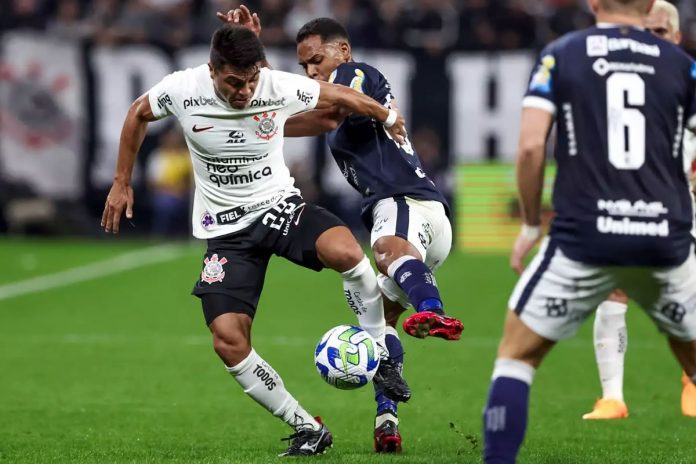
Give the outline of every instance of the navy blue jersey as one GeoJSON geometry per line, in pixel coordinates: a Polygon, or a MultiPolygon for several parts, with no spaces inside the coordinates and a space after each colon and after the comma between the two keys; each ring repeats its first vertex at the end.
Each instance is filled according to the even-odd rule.
{"type": "Polygon", "coordinates": [[[601,25],[586,30],[569,34],[552,43],[543,50],[532,74],[524,106],[545,109],[555,114],[558,134],[555,155],[558,167],[553,194],[553,203],[557,215],[552,223],[551,236],[571,259],[596,265],[651,266],[672,266],[682,263],[687,257],[692,241],[690,234],[693,214],[687,178],[683,168],[682,140],[685,127],[696,127],[696,67],[692,59],[676,46],[639,28],[601,25]]]}
{"type": "MultiPolygon", "coordinates": [[[[376,202],[382,199],[397,196],[406,196],[417,199],[434,200],[443,203],[449,212],[448,206],[443,196],[424,172],[417,154],[408,141],[404,146],[399,146],[388,134],[382,124],[370,118],[359,116],[349,116],[334,130],[329,133],[327,139],[331,152],[341,171],[350,184],[362,195],[362,218],[371,229],[371,211],[376,202]]],[[[341,64],[332,74],[330,82],[347,86],[359,91],[388,106],[392,98],[388,81],[378,70],[366,64],[352,62],[341,64]]]]}

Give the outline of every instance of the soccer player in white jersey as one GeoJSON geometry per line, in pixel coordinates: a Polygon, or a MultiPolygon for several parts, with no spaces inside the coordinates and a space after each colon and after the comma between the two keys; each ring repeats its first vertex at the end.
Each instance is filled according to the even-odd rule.
{"type": "Polygon", "coordinates": [[[526,434],[530,392],[536,370],[557,342],[573,336],[597,306],[619,287],[647,312],[664,335],[676,359],[692,383],[696,383],[696,258],[692,233],[694,209],[689,181],[683,169],[682,131],[696,128],[696,63],[681,48],[644,30],[643,23],[655,0],[588,0],[597,20],[596,26],[567,34],[544,48],[531,75],[523,104],[517,159],[517,178],[523,227],[513,247],[510,262],[513,269],[522,270],[524,260],[541,237],[541,201],[548,134],[555,122],[557,133],[554,155],[557,165],[553,196],[555,215],[549,233],[535,257],[521,275],[508,302],[508,310],[484,413],[484,463],[489,464],[514,464],[526,434]]]}
{"type": "MultiPolygon", "coordinates": [[[[403,322],[404,331],[419,338],[437,337],[449,340],[459,340],[463,327],[459,320],[444,313],[444,305],[434,275],[450,253],[452,235],[449,204],[423,170],[417,153],[408,142],[399,146],[382,130],[364,118],[333,111],[315,110],[291,117],[286,125],[286,136],[313,136],[328,132],[327,141],[336,162],[348,182],[362,195],[361,215],[366,226],[371,232],[371,244],[377,267],[380,272],[378,279],[383,295],[387,325],[386,345],[390,354],[388,361],[402,368],[404,361],[404,350],[395,328],[401,315],[410,305],[417,311],[403,322]]],[[[315,18],[301,27],[296,36],[298,61],[309,78],[332,82],[353,88],[391,107],[397,105],[388,81],[374,66],[353,60],[349,36],[344,27],[333,18],[315,18]]],[[[373,432],[375,452],[402,452],[402,439],[399,429],[398,402],[386,397],[375,383],[376,413],[373,432]]],[[[245,25],[259,35],[261,30],[260,18],[242,4],[239,9],[217,14],[221,20],[245,25]]]]}
{"type": "MultiPolygon", "coordinates": [[[[347,227],[331,213],[303,200],[283,160],[283,134],[285,121],[294,114],[317,108],[338,107],[373,118],[384,126],[402,144],[406,134],[402,117],[369,97],[342,86],[316,82],[305,77],[266,68],[263,46],[254,33],[243,27],[226,25],[216,31],[212,39],[209,64],[170,74],[132,104],[123,126],[114,183],[106,201],[102,224],[106,231],[118,232],[122,212],[132,218],[133,194],[130,182],[134,161],[149,122],[174,114],[183,128],[193,165],[196,185],[192,220],[194,236],[208,242],[202,271],[192,293],[201,299],[205,319],[213,336],[214,349],[230,373],[247,394],[294,429],[290,444],[284,456],[321,454],[332,444],[332,435],[318,419],[311,416],[286,389],[279,375],[251,346],[251,329],[270,256],[276,254],[304,267],[318,271],[326,267],[341,272],[345,292],[361,326],[375,337],[383,352],[385,322],[377,278],[361,248],[347,227]]],[[[397,368],[384,362],[374,378],[395,400],[406,401],[411,394],[397,368]]]]}
{"type": "MultiPolygon", "coordinates": [[[[627,331],[625,317],[628,301],[627,295],[620,290],[615,290],[607,300],[598,306],[593,327],[594,346],[602,390],[602,397],[596,401],[592,411],[583,415],[583,419],[589,420],[600,419],[619,419],[628,417],[629,412],[623,394],[624,360],[627,347],[627,331]]],[[[645,20],[645,27],[656,35],[676,44],[681,43],[679,12],[675,6],[664,0],[657,0],[645,20]]],[[[687,376],[682,374],[682,390],[681,407],[683,415],[696,418],[696,387],[689,380],[687,376]]],[[[684,136],[684,153],[685,171],[692,176],[692,163],[696,157],[695,135],[687,130],[684,136]]],[[[694,234],[696,238],[696,224],[694,234]]],[[[696,185],[692,185],[696,190],[696,185]]]]}

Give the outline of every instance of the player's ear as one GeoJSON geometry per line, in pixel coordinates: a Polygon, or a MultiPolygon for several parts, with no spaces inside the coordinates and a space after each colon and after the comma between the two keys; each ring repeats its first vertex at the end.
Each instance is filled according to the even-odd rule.
{"type": "Polygon", "coordinates": [[[214,74],[214,70],[212,65],[209,61],[208,66],[211,79],[213,78],[214,74]]]}
{"type": "Polygon", "coordinates": [[[674,33],[674,35],[676,42],[677,45],[681,44],[682,40],[682,35],[681,31],[678,31],[674,33]]]}
{"type": "Polygon", "coordinates": [[[347,61],[350,59],[351,55],[351,48],[350,44],[346,41],[341,41],[339,44],[339,48],[341,52],[343,58],[347,61]]]}

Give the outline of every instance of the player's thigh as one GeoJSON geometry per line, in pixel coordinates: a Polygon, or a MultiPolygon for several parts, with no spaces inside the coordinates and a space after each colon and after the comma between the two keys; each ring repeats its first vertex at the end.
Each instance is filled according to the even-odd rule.
{"type": "MultiPolygon", "coordinates": [[[[344,222],[327,210],[311,203],[305,202],[300,196],[294,196],[284,200],[285,209],[281,212],[275,211],[275,222],[263,221],[258,225],[259,236],[264,248],[301,266],[317,271],[322,270],[325,266],[321,260],[317,251],[317,241],[321,235],[327,231],[336,227],[346,227],[344,222]]],[[[356,243],[351,233],[352,242],[348,245],[356,243]]]]}
{"type": "Polygon", "coordinates": [[[236,234],[227,239],[216,239],[208,241],[208,249],[204,256],[201,273],[191,293],[201,299],[206,324],[210,326],[213,321],[220,315],[228,313],[238,313],[245,314],[253,319],[263,287],[265,276],[270,254],[254,245],[251,239],[243,234],[236,234]]]}
{"type": "Polygon", "coordinates": [[[678,266],[661,270],[640,269],[623,276],[622,283],[630,298],[634,299],[650,316],[661,330],[666,333],[672,338],[681,341],[687,341],[696,340],[696,257],[692,252],[685,262],[678,266]]]}
{"type": "Polygon", "coordinates": [[[395,197],[380,200],[373,209],[373,226],[371,232],[371,244],[373,248],[378,240],[384,237],[396,236],[409,242],[418,252],[421,258],[432,271],[442,264],[448,255],[452,245],[452,230],[443,205],[439,202],[413,199],[406,197],[395,197]]]}
{"type": "Polygon", "coordinates": [[[556,341],[573,336],[584,321],[616,286],[613,276],[600,268],[587,265],[570,259],[564,255],[554,240],[547,237],[535,257],[520,277],[508,302],[509,309],[515,312],[523,323],[539,336],[552,341],[556,341]]]}

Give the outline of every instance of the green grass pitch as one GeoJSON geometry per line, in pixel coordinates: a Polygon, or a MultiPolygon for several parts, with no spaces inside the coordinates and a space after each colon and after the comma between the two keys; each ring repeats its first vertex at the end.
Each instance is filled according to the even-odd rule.
{"type": "MultiPolygon", "coordinates": [[[[197,299],[188,294],[199,270],[202,244],[184,246],[177,258],[78,283],[0,300],[0,463],[276,463],[290,430],[244,395],[214,355],[197,299]]],[[[466,328],[462,341],[418,340],[403,336],[406,353],[405,375],[413,390],[412,402],[400,408],[405,453],[398,456],[378,456],[372,453],[373,401],[371,387],[351,392],[335,390],[323,383],[312,364],[313,349],[320,336],[331,326],[356,321],[342,298],[340,278],[329,271],[314,274],[276,258],[271,263],[254,328],[254,346],[280,373],[288,388],[311,413],[322,416],[334,434],[334,449],[312,461],[330,463],[478,463],[481,450],[481,414],[509,293],[515,281],[506,257],[453,254],[437,276],[449,312],[462,318],[466,328]]],[[[530,421],[520,463],[696,463],[696,421],[680,416],[680,372],[664,341],[644,314],[633,307],[629,312],[629,349],[626,362],[625,392],[632,417],[618,422],[583,422],[579,416],[588,411],[599,392],[589,320],[577,337],[558,346],[537,374],[532,391],[530,421]]],[[[117,241],[94,243],[82,241],[26,241],[3,239],[0,243],[0,293],[8,284],[111,258],[152,244],[117,241]]],[[[232,277],[234,262],[226,268],[232,277]]]]}

